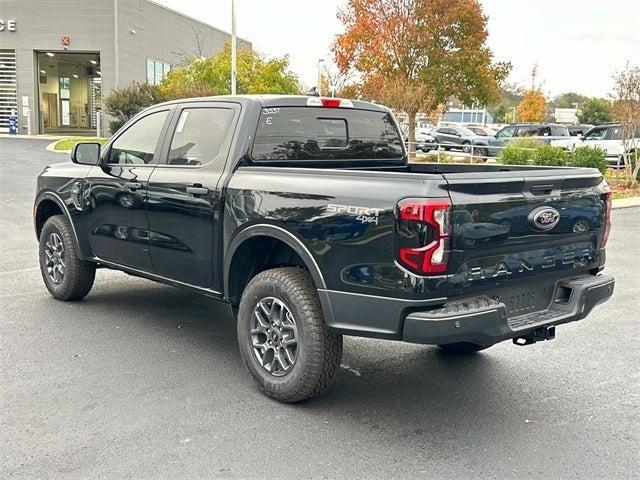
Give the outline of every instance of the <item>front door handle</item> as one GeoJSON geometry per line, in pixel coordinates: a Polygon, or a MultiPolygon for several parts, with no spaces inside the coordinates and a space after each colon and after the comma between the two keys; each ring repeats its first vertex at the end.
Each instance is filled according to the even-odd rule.
{"type": "Polygon", "coordinates": [[[126,182],[124,185],[124,187],[132,191],[134,191],[142,188],[143,186],[143,184],[139,182],[126,182]]]}
{"type": "Polygon", "coordinates": [[[186,188],[186,192],[191,195],[206,195],[209,193],[209,189],[205,187],[197,186],[191,186],[186,188]]]}

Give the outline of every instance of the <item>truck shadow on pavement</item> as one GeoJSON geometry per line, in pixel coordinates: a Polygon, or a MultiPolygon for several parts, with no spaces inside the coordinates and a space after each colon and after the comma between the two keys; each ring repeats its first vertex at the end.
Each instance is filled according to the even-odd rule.
{"type": "MultiPolygon", "coordinates": [[[[193,375],[207,382],[209,368],[227,369],[223,373],[226,382],[233,382],[234,393],[275,411],[282,409],[301,421],[312,418],[330,424],[332,428],[343,430],[354,428],[382,436],[379,441],[418,438],[430,445],[442,441],[440,448],[446,448],[459,435],[474,431],[474,436],[499,435],[506,428],[513,428],[514,419],[525,428],[525,424],[537,422],[535,413],[555,409],[558,415],[568,414],[574,394],[565,394],[562,400],[557,396],[551,378],[554,374],[524,360],[514,362],[514,354],[508,355],[508,348],[521,349],[504,343],[471,357],[450,357],[442,353],[437,347],[371,339],[345,337],[342,365],[330,390],[323,395],[298,405],[283,405],[262,396],[243,364],[237,345],[235,321],[224,304],[208,298],[138,279],[124,283],[111,282],[108,286],[98,285],[88,297],[74,306],[105,321],[130,326],[136,336],[149,339],[151,343],[177,342],[191,357],[202,359],[190,367],[198,370],[193,375]],[[536,389],[527,387],[527,376],[549,374],[549,382],[538,382],[536,389]]],[[[221,385],[212,381],[211,388],[220,389],[221,385]]]]}

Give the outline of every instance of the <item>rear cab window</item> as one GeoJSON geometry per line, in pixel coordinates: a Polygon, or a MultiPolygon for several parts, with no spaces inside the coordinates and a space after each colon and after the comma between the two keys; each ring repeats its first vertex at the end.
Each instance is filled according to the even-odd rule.
{"type": "Polygon", "coordinates": [[[287,106],[285,107],[266,107],[261,109],[255,138],[251,154],[252,159],[258,161],[356,160],[377,159],[404,159],[404,153],[402,139],[391,114],[385,111],[345,108],[334,108],[299,106],[287,106]]]}

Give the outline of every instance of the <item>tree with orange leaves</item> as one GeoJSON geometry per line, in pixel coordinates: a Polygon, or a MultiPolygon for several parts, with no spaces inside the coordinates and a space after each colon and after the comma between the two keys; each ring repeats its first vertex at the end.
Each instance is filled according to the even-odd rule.
{"type": "Polygon", "coordinates": [[[487,105],[500,97],[499,84],[507,75],[511,64],[493,62],[492,52],[485,44],[487,36],[486,19],[477,0],[348,0],[345,8],[339,11],[338,16],[345,28],[344,33],[337,35],[332,46],[337,65],[343,72],[353,67],[363,78],[362,91],[366,97],[386,104],[407,114],[409,121],[410,156],[414,156],[415,118],[418,112],[434,110],[453,95],[466,104],[478,103],[487,105]]]}
{"type": "Polygon", "coordinates": [[[517,108],[517,111],[520,121],[527,122],[537,122],[544,121],[547,115],[546,100],[544,95],[539,89],[534,89],[530,90],[526,90],[523,94],[523,98],[517,108]]]}

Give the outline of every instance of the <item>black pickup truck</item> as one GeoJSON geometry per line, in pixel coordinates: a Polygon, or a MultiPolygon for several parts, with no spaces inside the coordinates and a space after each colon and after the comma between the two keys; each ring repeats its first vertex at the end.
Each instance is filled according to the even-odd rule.
{"type": "Polygon", "coordinates": [[[77,300],[90,293],[97,268],[110,268],[207,295],[226,302],[237,317],[238,342],[243,359],[264,392],[281,401],[294,403],[326,390],[341,362],[342,334],[438,345],[447,353],[473,353],[509,338],[521,346],[554,337],[556,325],[583,319],[597,305],[613,295],[614,278],[601,274],[610,227],[611,192],[598,171],[593,169],[409,163],[396,120],[387,108],[366,102],[303,96],[223,96],[162,103],[136,115],[102,147],[93,143],[78,144],[72,153],[72,161],[48,166],[38,178],[34,215],[42,275],[48,291],[59,300],[77,300]]]}

